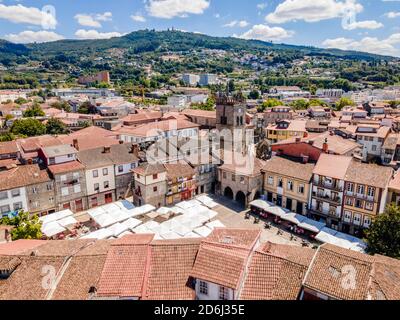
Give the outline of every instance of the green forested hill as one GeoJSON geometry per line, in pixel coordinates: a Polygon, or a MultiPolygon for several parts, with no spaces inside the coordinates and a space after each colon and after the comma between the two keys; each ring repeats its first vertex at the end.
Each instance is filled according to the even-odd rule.
{"type": "Polygon", "coordinates": [[[4,59],[17,58],[23,56],[29,59],[43,59],[60,54],[79,54],[83,55],[112,48],[131,49],[133,53],[149,52],[156,51],[184,51],[192,49],[215,49],[255,51],[270,50],[280,52],[285,52],[296,53],[300,55],[311,54],[320,55],[335,56],[346,59],[357,60],[393,59],[390,57],[385,57],[367,53],[347,51],[343,51],[335,49],[323,49],[312,47],[277,44],[266,42],[233,38],[225,38],[215,37],[199,34],[176,31],[163,31],[159,32],[148,30],[144,30],[131,33],[121,37],[102,40],[63,40],[54,42],[39,44],[20,45],[12,44],[3,40],[0,43],[0,62],[4,63],[4,59]]]}

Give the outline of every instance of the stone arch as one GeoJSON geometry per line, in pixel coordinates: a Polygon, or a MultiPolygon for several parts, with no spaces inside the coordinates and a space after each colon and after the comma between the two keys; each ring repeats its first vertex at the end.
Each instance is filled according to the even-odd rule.
{"type": "Polygon", "coordinates": [[[236,195],[236,199],[235,197],[236,202],[237,202],[244,207],[246,206],[246,195],[241,191],[239,191],[236,195]]]}
{"type": "Polygon", "coordinates": [[[230,187],[226,187],[224,191],[224,196],[232,200],[233,200],[234,195],[232,189],[230,187]]]}

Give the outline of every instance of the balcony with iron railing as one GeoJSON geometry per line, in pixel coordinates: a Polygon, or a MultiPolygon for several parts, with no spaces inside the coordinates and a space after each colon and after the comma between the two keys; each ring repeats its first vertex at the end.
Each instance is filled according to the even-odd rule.
{"type": "Polygon", "coordinates": [[[339,192],[343,192],[343,187],[342,187],[339,185],[334,183],[330,183],[319,180],[320,181],[315,181],[314,180],[313,185],[316,186],[328,189],[334,190],[339,192]]]}
{"type": "Polygon", "coordinates": [[[318,192],[313,192],[313,197],[315,197],[315,198],[323,201],[330,202],[336,204],[341,204],[342,201],[340,197],[338,196],[330,196],[326,194],[322,194],[318,192]]]}
{"type": "Polygon", "coordinates": [[[357,198],[358,199],[365,200],[370,202],[374,202],[375,198],[375,197],[370,195],[364,194],[360,194],[355,192],[349,191],[345,191],[345,195],[351,197],[357,198]]]}

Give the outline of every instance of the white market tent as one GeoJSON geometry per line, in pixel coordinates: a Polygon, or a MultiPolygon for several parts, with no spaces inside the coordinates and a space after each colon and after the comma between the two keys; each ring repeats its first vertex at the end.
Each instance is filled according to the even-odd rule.
{"type": "Polygon", "coordinates": [[[220,220],[216,220],[214,221],[207,224],[206,223],[206,227],[211,228],[209,229],[214,230],[216,228],[225,228],[225,226],[220,220]]]}
{"type": "Polygon", "coordinates": [[[111,230],[105,229],[101,229],[96,231],[95,231],[84,236],[80,239],[96,239],[100,240],[107,239],[113,237],[113,234],[111,230]]]}
{"type": "Polygon", "coordinates": [[[172,231],[168,231],[170,232],[162,234],[159,236],[163,239],[168,240],[172,240],[181,239],[182,237],[178,234],[172,231]]]}
{"type": "Polygon", "coordinates": [[[156,211],[159,215],[166,215],[172,212],[172,210],[170,208],[162,207],[160,208],[156,211]]]}
{"type": "Polygon", "coordinates": [[[150,234],[155,233],[153,232],[149,229],[143,225],[141,225],[136,228],[132,230],[135,234],[150,234]]]}
{"type": "Polygon", "coordinates": [[[182,224],[180,219],[177,219],[182,217],[178,217],[164,222],[160,224],[162,225],[160,226],[167,228],[168,230],[172,230],[171,229],[182,224]]]}
{"type": "Polygon", "coordinates": [[[48,223],[57,221],[65,218],[71,216],[75,215],[74,214],[71,210],[68,209],[66,210],[61,211],[41,217],[39,219],[42,223],[44,225],[48,223]]]}
{"type": "Polygon", "coordinates": [[[204,205],[211,209],[216,207],[220,204],[217,203],[209,197],[205,195],[202,195],[197,198],[198,202],[199,201],[204,205]]]}
{"type": "Polygon", "coordinates": [[[117,237],[121,234],[129,230],[130,229],[126,226],[120,223],[117,223],[113,225],[106,229],[113,233],[111,234],[115,237],[117,237]]]}
{"type": "Polygon", "coordinates": [[[298,223],[298,227],[315,233],[318,233],[327,226],[325,225],[327,224],[320,222],[307,218],[305,218],[299,225],[298,223]]]}
{"type": "Polygon", "coordinates": [[[171,229],[171,231],[176,233],[181,236],[183,236],[193,231],[189,228],[184,225],[180,224],[182,225],[175,226],[175,227],[171,229]]]}
{"type": "Polygon", "coordinates": [[[208,219],[209,220],[211,220],[217,216],[218,216],[218,212],[211,210],[207,210],[207,212],[201,212],[201,215],[208,219]]]}
{"type": "Polygon", "coordinates": [[[259,199],[252,201],[249,205],[257,208],[260,209],[267,211],[271,206],[269,203],[260,199],[259,199]]]}
{"type": "Polygon", "coordinates": [[[95,217],[94,220],[96,223],[98,225],[102,228],[106,228],[118,222],[110,215],[106,213],[103,214],[95,217]]]}
{"type": "Polygon", "coordinates": [[[51,222],[50,222],[44,225],[42,225],[41,230],[44,235],[50,238],[51,237],[55,236],[62,233],[66,231],[66,229],[57,222],[55,221],[51,222]]]}
{"type": "Polygon", "coordinates": [[[152,228],[152,232],[154,232],[156,234],[160,234],[167,233],[171,231],[171,229],[162,224],[159,225],[159,226],[152,228]]]}
{"type": "Polygon", "coordinates": [[[361,240],[357,238],[334,230],[329,228],[324,228],[316,237],[315,239],[320,242],[324,243],[328,243],[334,245],[347,249],[353,250],[354,251],[365,252],[366,247],[366,243],[361,240]]]}
{"type": "Polygon", "coordinates": [[[187,234],[183,237],[188,239],[191,238],[200,238],[202,237],[198,234],[193,232],[191,232],[187,234]]]}
{"type": "Polygon", "coordinates": [[[185,201],[183,201],[181,202],[177,204],[176,203],[176,207],[178,207],[184,210],[186,210],[194,206],[189,202],[185,201]]]}
{"type": "Polygon", "coordinates": [[[158,227],[160,224],[154,221],[149,221],[147,222],[142,225],[143,227],[148,229],[152,231],[153,229],[158,227]]]}
{"type": "Polygon", "coordinates": [[[124,232],[118,236],[118,238],[122,238],[126,236],[132,235],[134,234],[130,231],[125,231],[127,232],[124,232]]]}
{"type": "Polygon", "coordinates": [[[173,213],[178,214],[184,214],[185,212],[185,210],[179,207],[175,207],[177,206],[173,207],[172,206],[171,210],[173,213]]]}
{"type": "Polygon", "coordinates": [[[130,217],[134,217],[141,216],[147,214],[156,210],[157,209],[153,206],[148,204],[140,207],[137,207],[131,210],[129,210],[129,215],[130,217]]]}
{"type": "Polygon", "coordinates": [[[106,213],[106,211],[100,207],[96,207],[98,208],[94,208],[87,211],[87,214],[93,219],[98,216],[106,213]]]}
{"type": "Polygon", "coordinates": [[[137,227],[143,223],[140,220],[132,218],[131,218],[121,223],[124,225],[130,230],[132,230],[136,228],[137,227]]]}
{"type": "Polygon", "coordinates": [[[204,222],[204,216],[200,217],[195,217],[189,218],[191,217],[185,217],[179,221],[181,224],[185,226],[191,230],[193,230],[202,226],[203,226],[204,222]]]}
{"type": "Polygon", "coordinates": [[[281,216],[281,219],[292,223],[298,225],[305,221],[307,218],[304,216],[291,212],[289,213],[281,216]]]}
{"type": "Polygon", "coordinates": [[[74,225],[78,223],[78,221],[72,216],[68,216],[70,217],[67,217],[57,221],[57,223],[61,225],[62,227],[66,227],[74,225]]]}
{"type": "Polygon", "coordinates": [[[209,228],[205,226],[203,226],[201,227],[196,229],[192,232],[199,234],[202,237],[208,237],[212,232],[213,231],[209,228]]]}
{"type": "Polygon", "coordinates": [[[119,201],[115,203],[120,209],[129,211],[135,208],[135,206],[130,202],[126,200],[122,200],[120,201],[119,201]]]}

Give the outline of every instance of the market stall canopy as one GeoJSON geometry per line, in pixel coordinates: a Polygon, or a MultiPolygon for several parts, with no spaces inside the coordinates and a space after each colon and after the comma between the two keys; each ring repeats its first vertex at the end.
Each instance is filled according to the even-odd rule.
{"type": "Polygon", "coordinates": [[[320,222],[307,218],[305,218],[304,221],[299,224],[298,223],[298,227],[312,232],[314,233],[318,233],[327,226],[325,225],[327,224],[320,222]]]}
{"type": "Polygon", "coordinates": [[[47,223],[46,225],[42,225],[41,230],[44,235],[50,238],[51,237],[55,236],[62,233],[66,231],[66,229],[57,222],[54,221],[54,222],[47,223]]]}
{"type": "Polygon", "coordinates": [[[250,206],[252,206],[262,210],[266,210],[272,206],[267,202],[263,200],[259,199],[255,200],[250,203],[250,206]]]}
{"type": "Polygon", "coordinates": [[[214,230],[216,228],[225,228],[225,226],[220,220],[216,220],[207,224],[205,225],[212,230],[214,230]]]}
{"type": "Polygon", "coordinates": [[[213,231],[209,228],[205,226],[203,226],[201,227],[196,229],[192,232],[199,234],[202,237],[208,237],[212,232],[213,231]]]}

